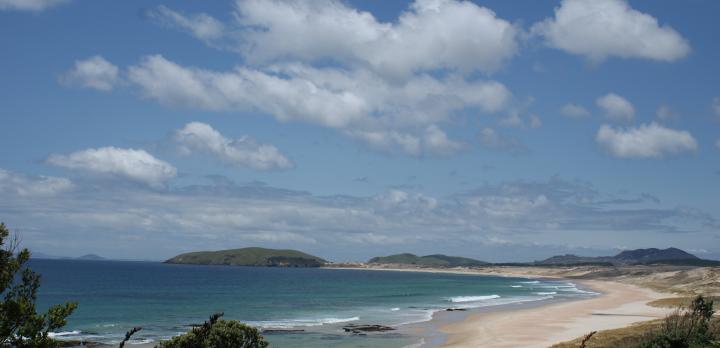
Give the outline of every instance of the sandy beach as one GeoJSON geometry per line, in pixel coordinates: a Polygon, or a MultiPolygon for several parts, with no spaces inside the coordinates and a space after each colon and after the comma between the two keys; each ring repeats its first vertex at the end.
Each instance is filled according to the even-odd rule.
{"type": "MultiPolygon", "coordinates": [[[[462,320],[443,323],[442,319],[434,318],[440,332],[448,337],[440,347],[462,348],[467,347],[546,347],[580,337],[590,332],[621,328],[639,322],[663,318],[675,309],[651,307],[647,303],[651,301],[678,296],[677,293],[686,293],[688,286],[698,289],[703,288],[707,294],[717,290],[715,286],[705,287],[705,282],[717,278],[716,269],[674,270],[654,268],[644,276],[621,274],[611,277],[598,277],[592,272],[599,272],[595,267],[546,268],[538,267],[492,267],[477,269],[462,269],[402,268],[383,266],[369,269],[418,272],[443,272],[515,277],[564,279],[600,293],[598,297],[564,302],[553,302],[537,306],[487,308],[480,311],[471,312],[462,320]],[[601,279],[577,279],[578,275],[601,279]],[[652,289],[663,289],[662,293],[652,289]]],[[[628,272],[637,272],[637,269],[629,269],[628,272]]]]}
{"type": "Polygon", "coordinates": [[[467,347],[547,347],[553,344],[573,339],[596,330],[603,330],[623,327],[636,322],[665,317],[672,309],[649,307],[646,302],[669,296],[647,289],[632,285],[608,281],[582,281],[581,284],[603,294],[591,299],[558,303],[527,309],[505,309],[499,311],[471,314],[463,321],[442,327],[441,331],[449,335],[448,341],[440,347],[462,348],[467,347]]]}

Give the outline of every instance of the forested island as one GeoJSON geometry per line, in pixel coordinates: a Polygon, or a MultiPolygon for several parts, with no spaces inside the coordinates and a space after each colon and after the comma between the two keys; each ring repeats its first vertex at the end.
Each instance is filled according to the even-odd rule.
{"type": "Polygon", "coordinates": [[[165,261],[165,263],[174,264],[220,265],[242,266],[265,267],[321,267],[329,262],[319,257],[295,250],[287,249],[271,249],[256,247],[247,248],[213,251],[203,251],[186,253],[178,255],[165,261]]]}

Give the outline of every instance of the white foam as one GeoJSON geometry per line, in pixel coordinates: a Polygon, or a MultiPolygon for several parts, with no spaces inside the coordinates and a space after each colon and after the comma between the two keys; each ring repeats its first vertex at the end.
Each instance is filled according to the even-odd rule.
{"type": "Polygon", "coordinates": [[[555,295],[558,293],[556,292],[535,292],[535,294],[540,295],[555,295]]]}
{"type": "Polygon", "coordinates": [[[560,291],[575,293],[593,295],[600,295],[600,293],[592,291],[588,291],[580,289],[578,289],[576,284],[572,283],[565,283],[565,284],[554,287],[560,291]]]}
{"type": "Polygon", "coordinates": [[[551,295],[543,295],[541,296],[515,296],[503,298],[496,299],[492,301],[468,302],[457,305],[457,308],[463,308],[468,309],[504,305],[517,304],[526,302],[530,302],[546,300],[555,298],[551,295]]]}
{"type": "Polygon", "coordinates": [[[500,298],[501,296],[494,294],[495,295],[473,296],[461,296],[451,297],[448,301],[455,303],[476,302],[485,301],[500,298]]]}
{"type": "Polygon", "coordinates": [[[519,283],[528,284],[538,284],[541,282],[539,281],[535,280],[537,281],[527,281],[521,282],[519,283]]]}
{"type": "Polygon", "coordinates": [[[50,332],[48,333],[48,337],[53,338],[57,337],[70,336],[77,335],[81,334],[81,331],[77,330],[72,330],[74,331],[55,332],[50,332]]]}
{"type": "Polygon", "coordinates": [[[355,317],[345,318],[332,318],[306,319],[297,319],[277,320],[271,321],[247,322],[251,325],[260,327],[265,329],[270,328],[284,329],[298,327],[311,327],[320,326],[328,324],[335,324],[356,321],[361,320],[356,315],[355,317]]]}
{"type": "Polygon", "coordinates": [[[418,311],[422,313],[422,317],[418,319],[411,320],[402,322],[397,324],[399,326],[412,324],[424,322],[432,320],[434,313],[435,313],[441,310],[439,309],[427,309],[425,310],[420,310],[418,311]]]}
{"type": "Polygon", "coordinates": [[[127,342],[131,345],[149,344],[155,341],[151,339],[139,339],[137,340],[132,340],[127,342]]]}
{"type": "Polygon", "coordinates": [[[521,288],[524,286],[520,285],[512,285],[509,287],[516,288],[521,288]]]}
{"type": "Polygon", "coordinates": [[[396,308],[391,308],[391,311],[398,311],[401,309],[398,307],[394,307],[396,308]]]}

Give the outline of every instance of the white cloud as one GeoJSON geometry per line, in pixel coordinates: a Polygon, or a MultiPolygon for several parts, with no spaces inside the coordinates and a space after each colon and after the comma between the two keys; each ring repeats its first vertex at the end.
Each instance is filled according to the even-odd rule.
{"type": "Polygon", "coordinates": [[[398,77],[407,76],[416,71],[440,69],[445,68],[468,72],[474,71],[493,72],[517,52],[517,38],[519,30],[506,20],[497,17],[493,11],[470,2],[449,0],[417,0],[394,22],[379,22],[371,13],[358,11],[339,1],[329,0],[307,1],[293,0],[283,1],[243,0],[236,2],[237,24],[241,30],[242,42],[239,49],[252,63],[264,63],[288,59],[309,62],[325,59],[336,59],[345,64],[369,66],[386,76],[398,77]]]}
{"type": "Polygon", "coordinates": [[[720,139],[718,139],[715,144],[718,149],[720,149],[720,139]]]}
{"type": "Polygon", "coordinates": [[[614,93],[610,93],[604,96],[600,97],[596,100],[597,106],[602,109],[608,119],[616,121],[633,121],[635,114],[635,109],[632,103],[631,103],[625,98],[614,93]]]}
{"type": "Polygon", "coordinates": [[[660,25],[655,17],[635,10],[624,0],[563,0],[560,6],[555,9],[555,16],[533,25],[531,32],[544,38],[547,45],[573,54],[582,55],[595,62],[600,62],[609,57],[634,58],[642,58],[663,61],[674,61],[689,55],[690,45],[681,35],[668,25],[660,25]]]}
{"type": "Polygon", "coordinates": [[[463,147],[460,143],[449,139],[444,131],[434,125],[429,125],[425,131],[423,141],[427,152],[443,154],[448,153],[453,153],[459,150],[463,147]]]}
{"type": "Polygon", "coordinates": [[[70,70],[60,77],[60,82],[72,86],[77,86],[87,88],[91,88],[103,91],[107,91],[112,90],[114,86],[118,81],[119,68],[98,55],[86,59],[75,61],[74,68],[70,70]]]}
{"type": "Polygon", "coordinates": [[[459,151],[464,147],[462,143],[454,141],[448,138],[446,133],[434,125],[430,125],[424,131],[417,134],[413,134],[389,130],[354,130],[350,129],[344,132],[350,137],[361,140],[376,149],[388,152],[393,152],[398,151],[405,154],[413,156],[419,156],[425,153],[438,155],[449,154],[459,151]]]}
{"type": "Polygon", "coordinates": [[[101,147],[103,148],[81,150],[67,155],[52,154],[46,161],[51,164],[71,169],[84,171],[95,174],[112,176],[127,179],[146,184],[153,187],[162,187],[166,181],[176,176],[177,170],[170,164],[156,158],[144,150],[109,147],[101,147]]]}
{"type": "Polygon", "coordinates": [[[720,97],[714,97],[712,103],[712,108],[715,114],[715,115],[720,116],[720,97]]]}
{"type": "Polygon", "coordinates": [[[26,11],[30,11],[39,12],[61,4],[69,2],[69,0],[0,0],[0,10],[9,10],[26,11]]]}
{"type": "Polygon", "coordinates": [[[147,57],[138,64],[129,68],[129,80],[142,88],[144,95],[167,105],[182,106],[211,110],[246,111],[257,110],[270,115],[280,121],[302,121],[340,130],[345,134],[363,140],[377,148],[393,147],[405,153],[416,155],[426,149],[439,154],[448,153],[448,149],[460,149],[455,143],[442,141],[437,124],[446,121],[457,111],[474,108],[484,112],[495,112],[505,107],[511,95],[505,86],[495,81],[474,80],[470,81],[455,75],[437,78],[422,74],[413,77],[402,83],[391,83],[366,70],[320,69],[301,64],[274,65],[260,70],[239,67],[227,72],[218,72],[181,66],[157,55],[147,57]]]}
{"type": "Polygon", "coordinates": [[[204,13],[197,14],[190,16],[186,16],[163,5],[159,5],[154,11],[148,11],[148,15],[152,18],[167,26],[176,27],[186,30],[195,37],[201,40],[215,40],[220,38],[224,35],[225,27],[223,23],[209,15],[204,13]]]}
{"type": "MultiPolygon", "coordinates": [[[[458,115],[465,117],[472,113],[495,113],[507,108],[512,95],[502,83],[482,78],[477,72],[493,73],[517,52],[520,30],[488,9],[467,1],[445,0],[416,0],[395,21],[381,22],[372,15],[335,0],[280,0],[276,1],[242,0],[235,3],[233,22],[221,23],[206,15],[185,15],[162,6],[151,12],[151,16],[164,22],[190,31],[197,37],[219,48],[232,50],[243,56],[243,64],[227,72],[180,65],[159,55],[144,57],[138,64],[128,67],[128,80],[141,89],[142,95],[166,105],[216,111],[257,112],[271,116],[280,122],[299,121],[330,128],[380,150],[417,156],[427,154],[446,155],[463,149],[462,142],[449,138],[442,125],[458,115]]],[[[528,116],[523,122],[532,127],[541,126],[538,116],[528,116]]]]}
{"type": "Polygon", "coordinates": [[[697,142],[693,136],[687,131],[670,129],[653,122],[647,125],[640,125],[638,128],[616,129],[608,125],[601,126],[596,136],[596,141],[611,154],[616,157],[627,158],[658,158],[679,153],[697,150],[698,146],[697,142]]]}
{"type": "Polygon", "coordinates": [[[0,192],[4,195],[11,194],[22,197],[50,196],[70,190],[74,188],[74,184],[69,179],[57,177],[41,176],[29,176],[11,172],[0,168],[0,192]]]}
{"type": "Polygon", "coordinates": [[[580,105],[571,103],[566,104],[560,109],[560,113],[564,116],[571,118],[586,118],[591,116],[590,112],[586,109],[580,105]]]}
{"type": "Polygon", "coordinates": [[[511,111],[508,115],[500,119],[499,122],[500,125],[505,127],[524,128],[528,127],[533,128],[538,128],[542,126],[542,121],[539,116],[534,114],[530,114],[524,118],[518,111],[511,111]]]}
{"type": "Polygon", "coordinates": [[[265,144],[259,144],[252,138],[245,136],[235,140],[227,138],[207,124],[196,122],[191,122],[175,132],[174,139],[178,144],[182,153],[189,154],[197,152],[212,154],[228,164],[260,170],[286,169],[294,167],[293,163],[274,146],[265,144]]]}
{"type": "MultiPolygon", "coordinates": [[[[139,187],[82,186],[84,181],[78,181],[76,190],[64,194],[31,199],[9,195],[0,200],[0,211],[8,216],[9,223],[31,233],[33,243],[50,243],[100,252],[111,251],[123,257],[152,258],[170,257],[182,250],[222,249],[230,245],[257,245],[282,248],[298,248],[332,258],[353,256],[363,258],[393,249],[420,250],[439,252],[474,253],[484,247],[497,248],[497,239],[512,240],[512,247],[505,256],[517,260],[517,244],[542,240],[561,240],[566,243],[604,245],[609,241],[615,245],[646,245],[649,238],[660,238],[664,241],[672,235],[687,239],[687,235],[679,232],[691,230],[698,246],[711,240],[714,234],[695,231],[716,231],[718,225],[712,216],[688,209],[666,209],[655,206],[634,207],[625,203],[612,203],[613,198],[636,199],[635,195],[628,196],[604,195],[587,183],[552,178],[548,181],[508,182],[487,185],[440,198],[416,191],[392,190],[369,197],[349,196],[321,196],[254,183],[242,185],[224,183],[219,186],[195,184],[187,187],[171,187],[167,190],[149,190],[139,187]]],[[[532,259],[523,252],[522,261],[532,259]]]]}

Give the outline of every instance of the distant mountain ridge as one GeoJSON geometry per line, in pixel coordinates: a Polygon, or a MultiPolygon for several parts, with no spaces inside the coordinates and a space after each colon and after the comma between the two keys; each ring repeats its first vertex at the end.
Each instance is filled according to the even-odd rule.
{"type": "Polygon", "coordinates": [[[75,258],[77,260],[91,260],[95,261],[102,260],[107,260],[103,257],[99,256],[95,254],[88,254],[75,258]]]}
{"type": "Polygon", "coordinates": [[[696,260],[700,259],[696,256],[679,249],[675,248],[660,249],[654,248],[647,249],[639,249],[622,251],[613,258],[623,260],[627,260],[644,263],[650,262],[670,260],[684,260],[691,259],[696,260]]]}
{"type": "Polygon", "coordinates": [[[321,267],[329,262],[319,257],[295,250],[287,249],[271,249],[255,247],[248,248],[234,249],[214,251],[206,251],[186,253],[178,255],[165,261],[165,263],[174,264],[220,265],[264,267],[321,267]]]}
{"type": "Polygon", "coordinates": [[[659,249],[655,248],[627,250],[621,252],[614,256],[586,257],[578,256],[569,254],[565,255],[554,256],[544,260],[535,262],[535,264],[544,265],[567,265],[590,264],[611,264],[615,265],[636,264],[666,263],[680,265],[720,265],[720,261],[708,260],[701,259],[694,255],[677,248],[659,249]]]}
{"type": "Polygon", "coordinates": [[[47,259],[70,260],[85,260],[92,261],[109,260],[103,257],[94,254],[89,254],[83,255],[79,257],[69,257],[46,254],[38,252],[31,252],[31,258],[38,259],[47,259]]]}
{"type": "Polygon", "coordinates": [[[487,265],[487,262],[477,260],[469,258],[453,256],[449,256],[441,254],[436,254],[423,256],[419,256],[409,253],[401,253],[403,254],[398,254],[381,257],[374,257],[367,262],[371,264],[388,264],[411,265],[423,266],[446,267],[474,266],[487,265]]]}

